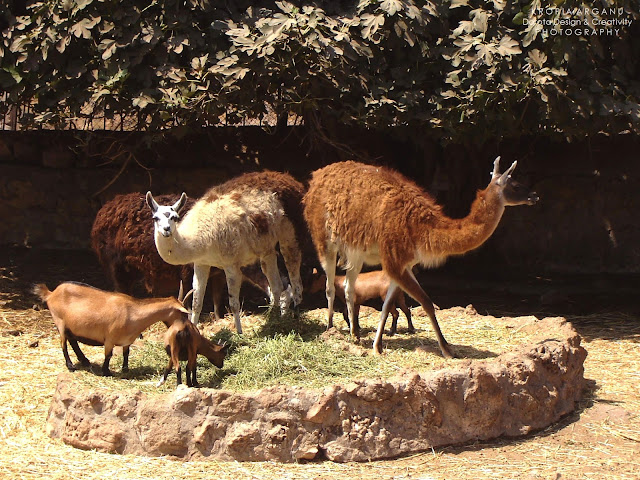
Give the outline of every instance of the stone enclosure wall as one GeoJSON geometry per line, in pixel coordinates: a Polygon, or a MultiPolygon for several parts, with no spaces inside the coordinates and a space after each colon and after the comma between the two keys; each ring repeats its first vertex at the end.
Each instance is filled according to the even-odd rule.
{"type": "Polygon", "coordinates": [[[503,169],[515,159],[519,161],[514,177],[536,189],[542,199],[536,206],[509,208],[493,237],[480,249],[465,256],[462,264],[471,268],[487,265],[541,272],[640,272],[640,227],[636,219],[640,206],[640,163],[637,159],[640,140],[634,137],[598,138],[576,143],[555,143],[545,139],[523,138],[519,140],[468,148],[458,145],[442,146],[425,139],[420,145],[401,139],[402,135],[384,137],[371,132],[342,130],[336,133],[335,146],[319,144],[301,126],[271,134],[257,127],[219,128],[181,137],[170,135],[147,143],[140,134],[121,132],[0,132],[0,245],[24,245],[39,248],[88,248],[90,228],[95,214],[102,204],[118,193],[151,190],[155,193],[186,192],[195,198],[211,186],[245,171],[267,168],[288,171],[305,182],[311,171],[327,163],[353,157],[391,165],[424,186],[437,197],[451,216],[465,216],[477,189],[486,187],[493,160],[497,154],[503,155],[503,169]],[[114,154],[114,140],[133,147],[135,157],[114,154]]]}
{"type": "Polygon", "coordinates": [[[573,411],[585,388],[583,365],[586,353],[575,330],[561,318],[549,318],[520,327],[544,334],[544,340],[492,359],[467,361],[463,366],[427,373],[406,372],[391,380],[363,380],[344,385],[330,386],[321,391],[287,386],[272,387],[245,394],[209,389],[191,389],[181,386],[173,393],[161,395],[81,389],[69,373],[60,374],[48,417],[47,434],[78,448],[125,454],[164,455],[197,460],[283,461],[287,462],[325,458],[339,462],[375,460],[423,451],[430,448],[506,436],[519,436],[544,428],[573,411]]]}

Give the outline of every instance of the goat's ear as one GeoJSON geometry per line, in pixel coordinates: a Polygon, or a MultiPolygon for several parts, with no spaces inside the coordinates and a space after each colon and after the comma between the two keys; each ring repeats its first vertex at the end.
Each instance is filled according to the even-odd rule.
{"type": "Polygon", "coordinates": [[[159,206],[153,197],[151,192],[149,190],[146,194],[146,202],[149,207],[154,214],[157,211],[159,206]]]}
{"type": "Polygon", "coordinates": [[[187,194],[183,192],[180,198],[172,207],[175,212],[179,214],[182,209],[185,205],[187,200],[187,194]]]}

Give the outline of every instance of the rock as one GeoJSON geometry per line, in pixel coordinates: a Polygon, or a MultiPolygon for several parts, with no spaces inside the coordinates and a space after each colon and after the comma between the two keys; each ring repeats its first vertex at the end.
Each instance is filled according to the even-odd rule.
{"type": "Polygon", "coordinates": [[[87,391],[75,384],[70,373],[61,373],[48,416],[47,434],[79,448],[111,452],[157,456],[168,455],[185,459],[295,462],[323,457],[339,462],[375,460],[423,451],[438,446],[460,444],[506,436],[518,436],[542,429],[574,410],[583,393],[585,349],[580,346],[580,337],[564,318],[543,319],[535,326],[545,333],[545,339],[496,358],[463,362],[456,367],[433,372],[404,372],[390,380],[361,380],[317,390],[292,387],[271,387],[247,394],[209,389],[180,388],[169,394],[153,395],[134,392],[87,391]]]}

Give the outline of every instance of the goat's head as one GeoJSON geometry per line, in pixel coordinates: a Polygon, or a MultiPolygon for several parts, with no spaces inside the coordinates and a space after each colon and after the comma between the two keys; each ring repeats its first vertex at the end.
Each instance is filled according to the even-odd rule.
{"type": "Polygon", "coordinates": [[[156,233],[159,233],[165,237],[169,237],[173,234],[176,225],[180,218],[180,212],[185,205],[187,200],[187,196],[184,192],[177,202],[170,206],[162,206],[157,203],[150,192],[147,192],[146,197],[146,201],[153,214],[154,226],[156,233]]]}
{"type": "Polygon", "coordinates": [[[225,358],[228,353],[229,345],[225,343],[216,343],[210,342],[209,345],[210,348],[203,348],[199,353],[203,354],[212,364],[219,368],[223,368],[225,358]]]}
{"type": "Polygon", "coordinates": [[[540,199],[535,191],[531,191],[523,185],[512,179],[512,174],[517,164],[516,160],[502,175],[499,171],[499,167],[500,155],[494,160],[494,168],[492,174],[491,184],[498,188],[502,195],[505,206],[524,205],[533,205],[540,199]]]}

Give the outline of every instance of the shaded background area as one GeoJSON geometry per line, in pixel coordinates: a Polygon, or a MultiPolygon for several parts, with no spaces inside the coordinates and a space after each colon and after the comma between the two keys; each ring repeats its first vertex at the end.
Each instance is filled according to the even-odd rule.
{"type": "Polygon", "coordinates": [[[367,130],[339,129],[332,136],[332,143],[319,143],[305,127],[288,127],[269,132],[259,127],[212,128],[181,137],[175,134],[152,137],[137,133],[52,131],[0,132],[0,247],[13,245],[54,249],[88,249],[91,224],[99,207],[118,193],[152,190],[154,194],[187,192],[190,197],[197,197],[210,187],[246,171],[269,169],[287,171],[305,183],[311,171],[331,162],[352,158],[393,167],[429,190],[453,218],[466,215],[477,190],[487,186],[494,157],[501,155],[504,170],[514,159],[519,161],[513,177],[537,190],[541,200],[536,206],[508,208],[496,232],[483,247],[458,259],[450,259],[442,270],[472,275],[481,268],[484,275],[510,269],[535,275],[552,274],[640,273],[640,227],[637,221],[640,208],[640,163],[637,159],[640,141],[636,136],[598,137],[575,143],[556,142],[545,138],[526,138],[474,147],[451,144],[444,146],[429,139],[413,141],[398,128],[392,136],[384,136],[367,130]]]}

